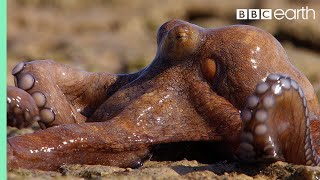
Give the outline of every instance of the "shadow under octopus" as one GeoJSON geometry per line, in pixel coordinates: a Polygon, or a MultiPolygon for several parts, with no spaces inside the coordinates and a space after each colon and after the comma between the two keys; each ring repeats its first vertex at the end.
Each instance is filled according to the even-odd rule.
{"type": "Polygon", "coordinates": [[[150,157],[157,146],[170,143],[189,142],[205,142],[218,144],[224,149],[216,156],[225,155],[249,162],[281,160],[296,164],[319,165],[320,142],[319,105],[312,86],[305,76],[289,62],[287,55],[280,44],[272,35],[252,26],[237,25],[220,28],[204,28],[176,19],[167,22],[160,27],[157,34],[157,52],[151,64],[138,72],[131,74],[92,73],[75,69],[51,60],[41,60],[19,63],[12,71],[17,87],[8,87],[8,125],[20,128],[29,126],[33,121],[37,121],[42,129],[34,133],[8,138],[7,150],[8,168],[23,168],[49,170],[58,170],[62,164],[95,164],[125,167],[137,167],[150,157]]]}

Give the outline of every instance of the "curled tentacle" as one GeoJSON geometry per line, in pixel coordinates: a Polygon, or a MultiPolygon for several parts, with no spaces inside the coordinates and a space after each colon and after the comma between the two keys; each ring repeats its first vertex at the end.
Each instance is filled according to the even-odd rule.
{"type": "Polygon", "coordinates": [[[237,152],[238,159],[245,161],[269,161],[282,160],[293,163],[311,165],[319,165],[318,147],[316,149],[317,140],[314,138],[316,126],[319,126],[319,121],[310,116],[306,98],[302,89],[296,81],[292,79],[287,75],[275,74],[270,74],[265,81],[258,84],[254,93],[248,98],[246,106],[241,113],[241,117],[244,124],[241,137],[241,142],[237,152]]]}
{"type": "Polygon", "coordinates": [[[20,129],[21,128],[29,127],[32,123],[33,121],[37,121],[40,119],[39,115],[39,111],[37,107],[36,103],[32,97],[26,92],[23,90],[16,87],[11,86],[7,86],[7,122],[9,126],[16,127],[20,129]]]}
{"type": "Polygon", "coordinates": [[[40,116],[39,124],[42,129],[67,122],[71,123],[75,120],[72,118],[78,117],[78,120],[81,121],[82,116],[78,113],[68,101],[61,90],[59,85],[56,81],[60,80],[55,76],[56,73],[67,73],[67,71],[65,72],[64,71],[60,72],[58,68],[55,68],[56,64],[51,61],[35,61],[33,62],[22,62],[16,65],[12,71],[12,75],[14,75],[15,83],[17,87],[24,90],[31,95],[36,105],[39,110],[39,118],[40,116]],[[52,71],[48,71],[49,68],[52,71]]]}
{"type": "Polygon", "coordinates": [[[139,76],[140,72],[126,75],[120,75],[105,73],[93,73],[80,70],[61,64],[51,60],[36,60],[38,61],[26,62],[22,62],[16,65],[12,71],[12,75],[14,75],[16,86],[24,90],[32,96],[40,112],[39,113],[40,119],[39,124],[42,129],[62,124],[79,123],[84,123],[106,99],[122,86],[133,80],[139,76]]]}

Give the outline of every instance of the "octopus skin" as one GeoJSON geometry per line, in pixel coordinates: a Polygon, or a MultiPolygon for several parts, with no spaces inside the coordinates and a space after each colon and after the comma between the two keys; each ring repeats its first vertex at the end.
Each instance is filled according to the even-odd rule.
{"type": "Polygon", "coordinates": [[[284,50],[280,44],[272,35],[252,26],[237,25],[220,28],[205,28],[180,20],[174,19],[163,24],[158,30],[157,39],[158,48],[154,59],[149,66],[133,74],[118,74],[85,72],[50,60],[40,60],[19,63],[12,72],[15,78],[16,87],[8,87],[8,126],[26,127],[33,121],[37,121],[42,129],[34,133],[8,138],[7,150],[8,168],[21,168],[51,170],[58,170],[62,164],[95,164],[125,167],[137,167],[152,155],[154,147],[162,144],[184,142],[217,142],[224,147],[224,153],[235,157],[239,160],[253,162],[260,161],[265,162],[281,160],[296,164],[319,165],[320,142],[319,105],[312,86],[306,77],[290,63],[284,50]],[[23,101],[14,101],[19,96],[23,101]]]}
{"type": "Polygon", "coordinates": [[[20,129],[25,127],[29,127],[33,121],[37,121],[40,120],[38,107],[33,98],[25,91],[16,87],[8,86],[7,89],[7,116],[8,122],[7,122],[9,126],[16,127],[20,129]]]}

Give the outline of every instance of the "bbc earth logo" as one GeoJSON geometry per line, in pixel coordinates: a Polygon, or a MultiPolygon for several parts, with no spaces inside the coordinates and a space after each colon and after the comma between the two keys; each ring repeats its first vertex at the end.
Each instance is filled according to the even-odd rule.
{"type": "Polygon", "coordinates": [[[297,9],[274,9],[276,10],[270,9],[237,9],[236,12],[236,19],[239,20],[268,20],[275,19],[280,20],[284,19],[291,20],[296,20],[300,19],[304,20],[313,19],[313,21],[316,17],[316,12],[314,9],[310,9],[308,6],[297,9]]]}

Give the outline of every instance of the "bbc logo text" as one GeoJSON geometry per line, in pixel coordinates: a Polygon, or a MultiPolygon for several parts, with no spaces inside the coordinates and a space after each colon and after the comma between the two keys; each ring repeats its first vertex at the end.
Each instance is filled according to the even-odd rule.
{"type": "Polygon", "coordinates": [[[237,9],[236,12],[236,19],[239,20],[270,20],[274,18],[275,19],[280,20],[285,19],[289,20],[306,19],[304,20],[311,19],[315,19],[316,15],[316,11],[314,9],[310,9],[308,6],[297,9],[285,9],[287,10],[279,9],[274,10],[272,9],[237,9]]]}

